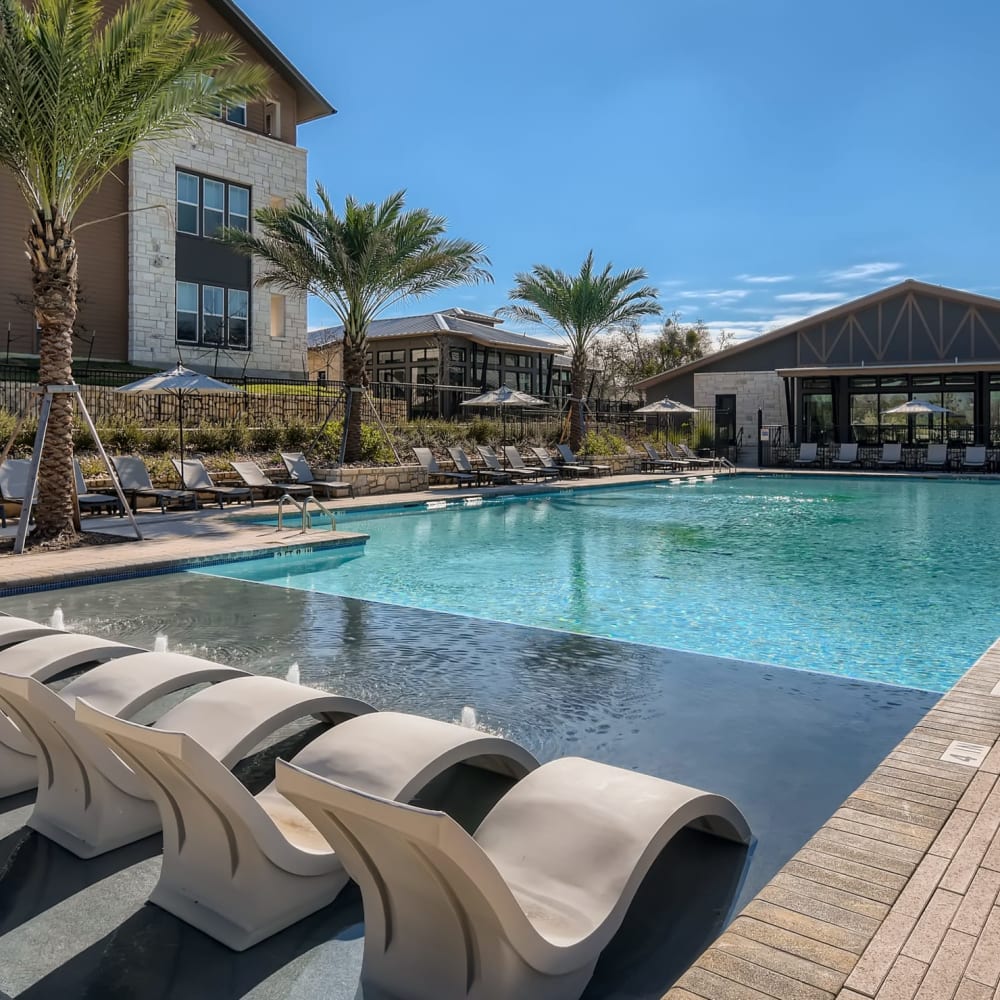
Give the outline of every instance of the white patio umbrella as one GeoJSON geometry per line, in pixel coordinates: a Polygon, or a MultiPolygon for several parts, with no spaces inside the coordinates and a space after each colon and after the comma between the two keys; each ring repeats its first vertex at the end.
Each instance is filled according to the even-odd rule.
{"type": "Polygon", "coordinates": [[[204,374],[196,372],[179,364],[173,369],[151,375],[120,387],[115,391],[122,392],[132,392],[176,396],[178,404],[179,439],[181,464],[181,487],[186,488],[183,472],[184,450],[184,401],[189,396],[208,394],[231,393],[242,391],[235,387],[204,374]]]}
{"type": "Polygon", "coordinates": [[[950,409],[928,401],[918,400],[909,400],[897,406],[886,410],[883,414],[924,415],[943,414],[952,412],[950,409]]]}
{"type": "Polygon", "coordinates": [[[547,406],[546,401],[504,385],[463,402],[459,405],[466,407],[473,407],[486,408],[498,407],[501,413],[502,429],[502,445],[506,439],[506,414],[508,407],[547,406]]]}
{"type": "Polygon", "coordinates": [[[699,411],[695,408],[688,405],[665,398],[636,409],[634,412],[638,414],[655,414],[653,415],[682,413],[693,414],[699,411]]]}

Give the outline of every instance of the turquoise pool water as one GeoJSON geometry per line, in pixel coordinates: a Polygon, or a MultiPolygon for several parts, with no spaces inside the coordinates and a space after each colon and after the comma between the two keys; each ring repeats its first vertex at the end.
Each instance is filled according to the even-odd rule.
{"type": "Polygon", "coordinates": [[[1000,633],[1000,533],[995,527],[1000,491],[991,483],[968,481],[738,476],[690,485],[663,484],[488,500],[475,507],[460,503],[436,509],[398,508],[338,516],[338,526],[371,534],[365,547],[200,568],[196,572],[261,583],[783,665],[939,691],[946,690],[1000,633]]]}

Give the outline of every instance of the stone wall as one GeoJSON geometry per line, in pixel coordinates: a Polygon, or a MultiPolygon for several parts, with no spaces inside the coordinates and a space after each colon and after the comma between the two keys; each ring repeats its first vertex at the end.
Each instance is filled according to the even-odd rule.
{"type": "Polygon", "coordinates": [[[348,467],[336,469],[317,469],[313,471],[317,479],[328,479],[353,483],[356,497],[370,496],[423,491],[428,488],[428,477],[426,471],[418,465],[387,467],[348,467]]]}
{"type": "Polygon", "coordinates": [[[717,394],[734,394],[736,398],[736,424],[737,436],[742,429],[743,451],[740,456],[741,461],[746,460],[749,455],[756,456],[757,438],[757,409],[762,409],[764,424],[787,424],[787,417],[783,381],[773,370],[767,371],[695,373],[694,378],[694,406],[714,408],[717,394]]]}
{"type": "MultiPolygon", "coordinates": [[[[306,189],[306,151],[299,148],[204,117],[190,130],[140,147],[130,161],[129,206],[132,213],[129,239],[130,329],[129,361],[160,368],[177,362],[175,295],[176,198],[176,168],[187,169],[251,187],[251,212],[279,198],[287,200],[306,189]]],[[[307,320],[305,294],[285,292],[284,337],[271,337],[271,292],[251,287],[251,352],[220,351],[218,372],[223,375],[241,374],[246,361],[246,374],[302,377],[305,370],[307,320]]],[[[215,349],[181,344],[184,361],[198,366],[199,357],[215,360],[215,349]]],[[[252,264],[252,281],[257,279],[262,266],[255,259],[252,264]]]]}

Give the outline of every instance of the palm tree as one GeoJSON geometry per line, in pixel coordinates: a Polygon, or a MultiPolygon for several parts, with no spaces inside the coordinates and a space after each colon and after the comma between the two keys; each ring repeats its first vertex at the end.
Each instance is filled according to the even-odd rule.
{"type": "MultiPolygon", "coordinates": [[[[258,209],[254,217],[265,232],[260,236],[230,229],[223,238],[239,252],[257,257],[266,267],[255,284],[313,294],[329,306],[344,325],[343,370],[348,392],[357,393],[364,385],[369,324],[392,305],[447,288],[493,279],[484,267],[490,263],[482,245],[459,239],[445,239],[446,220],[423,209],[404,210],[405,191],[396,192],[380,203],[361,203],[348,195],[343,215],[339,215],[322,185],[317,183],[318,206],[302,194],[288,206],[258,209]]],[[[345,428],[345,461],[358,461],[361,457],[361,400],[353,401],[345,428]]]]}
{"type": "Polygon", "coordinates": [[[584,402],[586,375],[590,352],[596,338],[603,332],[641,317],[660,314],[661,310],[655,287],[644,285],[636,289],[631,286],[648,278],[644,269],[634,268],[613,275],[610,262],[599,274],[594,271],[593,251],[590,250],[577,275],[571,275],[545,265],[535,265],[530,273],[517,273],[509,298],[524,303],[501,308],[498,313],[532,323],[551,327],[567,339],[571,355],[570,417],[570,447],[575,450],[580,447],[584,434],[584,402]]]}
{"type": "MultiPolygon", "coordinates": [[[[26,249],[32,272],[33,312],[40,331],[39,385],[72,384],[72,331],[77,312],[78,258],[73,219],[86,199],[142,142],[159,139],[195,123],[197,116],[217,112],[221,102],[261,98],[266,92],[268,73],[263,67],[241,66],[236,42],[227,37],[198,36],[197,21],[184,0],[131,0],[106,21],[102,0],[0,0],[0,166],[11,172],[27,204],[26,249]]],[[[54,395],[39,478],[36,538],[74,537],[72,448],[73,402],[67,394],[54,395]]]]}

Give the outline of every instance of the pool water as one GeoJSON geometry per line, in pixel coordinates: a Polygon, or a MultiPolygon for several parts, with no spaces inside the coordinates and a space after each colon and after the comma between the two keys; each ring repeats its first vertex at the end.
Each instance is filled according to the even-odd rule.
{"type": "Polygon", "coordinates": [[[1000,533],[993,529],[1000,493],[991,482],[864,478],[739,476],[691,485],[671,484],[574,491],[423,508],[392,508],[337,516],[339,526],[371,535],[366,546],[201,568],[195,572],[273,585],[819,671],[937,691],[946,690],[1000,634],[1000,533]]]}

